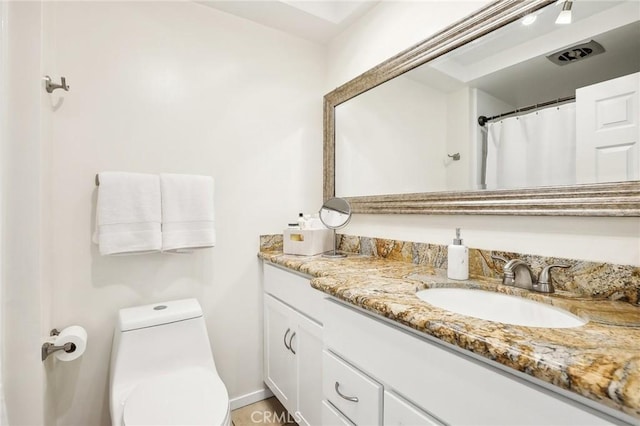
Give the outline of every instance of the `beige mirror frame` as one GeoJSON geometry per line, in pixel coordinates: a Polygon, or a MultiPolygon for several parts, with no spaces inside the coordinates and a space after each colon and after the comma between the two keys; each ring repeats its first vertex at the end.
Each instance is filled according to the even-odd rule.
{"type": "MultiPolygon", "coordinates": [[[[640,216],[640,181],[533,188],[509,190],[441,192],[351,197],[343,197],[350,203],[353,213],[402,214],[461,214],[579,216],[640,216]]],[[[426,40],[400,53],[325,95],[324,100],[324,201],[335,196],[335,106],[460,46],[552,3],[557,0],[499,0],[481,9],[465,19],[455,23],[426,40]]]]}

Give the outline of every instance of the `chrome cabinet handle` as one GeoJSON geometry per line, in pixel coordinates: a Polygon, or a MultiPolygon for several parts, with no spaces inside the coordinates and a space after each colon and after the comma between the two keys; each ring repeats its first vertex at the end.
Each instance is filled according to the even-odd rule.
{"type": "Polygon", "coordinates": [[[295,336],[296,336],[296,332],[294,331],[291,336],[289,340],[289,349],[295,356],[296,352],[293,348],[292,341],[295,336]]]}
{"type": "Polygon", "coordinates": [[[342,398],[348,401],[357,403],[359,401],[358,397],[351,396],[347,396],[341,393],[339,389],[339,382],[336,381],[335,384],[335,390],[338,395],[342,398]]]}
{"type": "Polygon", "coordinates": [[[287,340],[286,340],[288,333],[289,335],[290,329],[291,328],[288,328],[284,335],[283,342],[285,347],[289,350],[291,350],[291,347],[287,345],[287,340]]]}

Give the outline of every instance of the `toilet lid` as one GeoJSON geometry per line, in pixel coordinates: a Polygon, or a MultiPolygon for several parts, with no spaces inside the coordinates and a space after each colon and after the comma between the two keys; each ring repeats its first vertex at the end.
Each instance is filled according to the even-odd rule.
{"type": "Polygon", "coordinates": [[[227,391],[222,381],[214,372],[203,369],[190,369],[174,373],[160,376],[143,382],[135,388],[125,402],[123,419],[126,426],[145,425],[224,425],[229,409],[229,403],[227,391]]]}

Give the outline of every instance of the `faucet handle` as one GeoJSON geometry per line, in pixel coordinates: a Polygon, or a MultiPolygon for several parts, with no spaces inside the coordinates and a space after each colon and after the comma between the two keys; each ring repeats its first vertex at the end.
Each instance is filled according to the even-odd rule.
{"type": "Polygon", "coordinates": [[[491,254],[491,258],[496,261],[501,261],[505,263],[505,264],[509,262],[509,260],[504,257],[497,255],[491,254]]]}
{"type": "Polygon", "coordinates": [[[555,290],[552,283],[551,270],[553,268],[569,268],[573,265],[559,264],[547,265],[540,273],[537,284],[534,285],[534,290],[541,292],[548,293],[553,293],[555,290]]]}
{"type": "Polygon", "coordinates": [[[491,258],[495,261],[501,261],[505,263],[502,270],[503,274],[502,279],[502,283],[505,285],[514,285],[515,279],[514,281],[515,274],[509,269],[505,267],[510,261],[504,257],[491,253],[491,258]]]}

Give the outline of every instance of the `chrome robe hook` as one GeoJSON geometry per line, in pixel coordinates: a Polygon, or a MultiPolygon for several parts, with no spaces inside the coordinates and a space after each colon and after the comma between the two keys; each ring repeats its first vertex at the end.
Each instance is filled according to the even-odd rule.
{"type": "Polygon", "coordinates": [[[45,87],[47,92],[50,93],[57,89],[62,89],[66,91],[69,91],[70,87],[66,84],[66,79],[65,77],[61,77],[61,84],[57,84],[52,82],[52,80],[50,76],[46,75],[44,78],[45,82],[45,87]]]}

